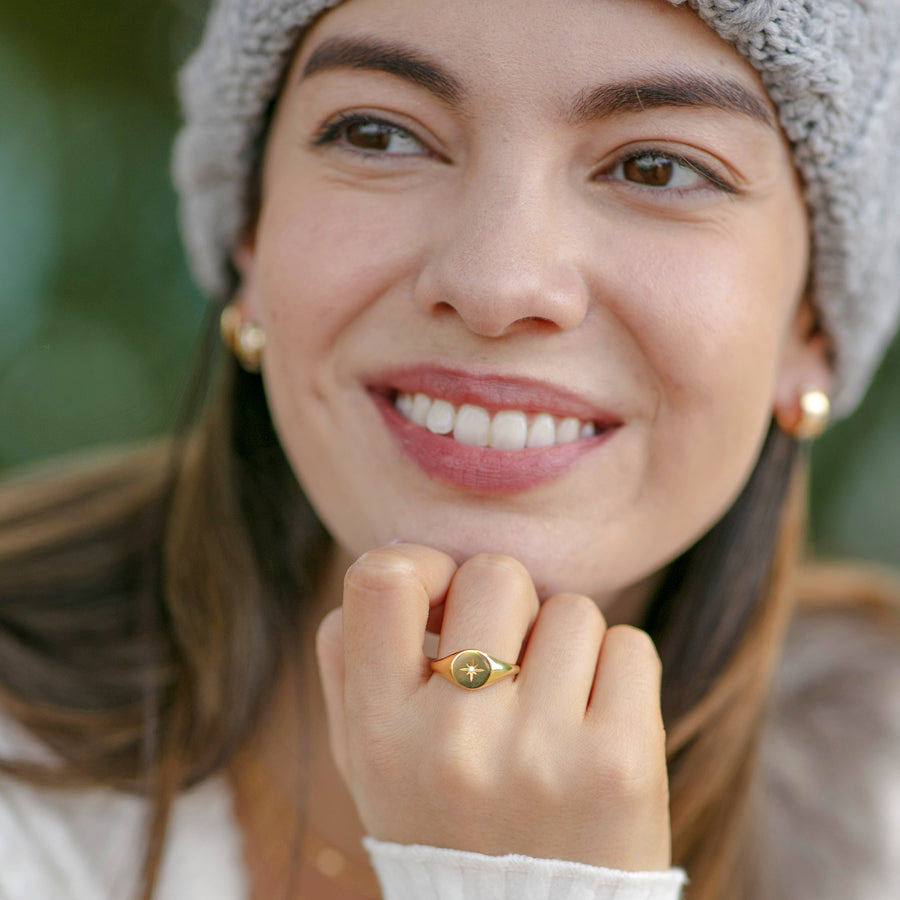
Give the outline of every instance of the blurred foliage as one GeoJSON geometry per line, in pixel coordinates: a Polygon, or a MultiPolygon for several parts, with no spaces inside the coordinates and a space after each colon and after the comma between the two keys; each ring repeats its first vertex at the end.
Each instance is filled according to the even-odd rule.
{"type": "Polygon", "coordinates": [[[95,0],[88,4],[0,0],[0,267],[0,469],[96,443],[117,442],[158,433],[172,424],[204,303],[186,271],[175,227],[175,200],[168,173],[170,139],[177,125],[173,72],[198,34],[203,5],[157,0],[95,0]]]}
{"type": "MultiPolygon", "coordinates": [[[[197,40],[205,8],[203,0],[93,0],[86,4],[0,0],[0,422],[0,470],[93,444],[124,441],[161,433],[174,421],[204,303],[187,272],[175,226],[175,200],[169,177],[169,149],[178,120],[174,97],[174,71],[197,40]]],[[[813,456],[813,536],[820,551],[900,562],[900,403],[900,342],[896,342],[862,408],[817,443],[813,456]]]]}

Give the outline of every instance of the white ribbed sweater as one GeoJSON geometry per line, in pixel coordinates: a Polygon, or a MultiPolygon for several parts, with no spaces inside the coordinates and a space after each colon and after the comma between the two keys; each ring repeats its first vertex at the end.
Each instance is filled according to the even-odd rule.
{"type": "MultiPolygon", "coordinates": [[[[900,893],[900,655],[892,642],[843,614],[822,614],[794,626],[777,680],[754,799],[754,896],[768,900],[896,900],[900,893]]],[[[0,778],[0,900],[131,900],[142,849],[145,803],[138,798],[103,790],[65,792],[41,790],[0,778]]],[[[679,869],[664,873],[624,873],[572,863],[516,857],[494,858],[458,851],[366,841],[387,900],[669,900],[678,900],[684,878],[679,869]]],[[[175,807],[157,900],[247,900],[240,840],[225,780],[213,778],[182,796],[175,807]]],[[[34,756],[34,743],[9,721],[0,720],[0,757],[34,756]]]]}

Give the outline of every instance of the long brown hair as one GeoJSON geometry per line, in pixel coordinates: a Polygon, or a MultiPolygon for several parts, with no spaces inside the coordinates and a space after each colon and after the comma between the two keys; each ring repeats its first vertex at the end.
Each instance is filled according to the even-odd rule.
{"type": "MultiPolygon", "coordinates": [[[[177,792],[222,768],[247,738],[286,652],[284,636],[297,634],[328,550],[329,539],[297,483],[275,434],[260,377],[243,372],[230,358],[219,364],[213,351],[216,310],[211,310],[192,404],[172,441],[55,476],[31,479],[5,489],[0,517],[0,703],[57,754],[56,767],[7,759],[4,771],[40,784],[102,784],[147,794],[151,815],[142,897],[151,897],[164,843],[168,813],[177,792]]],[[[796,554],[802,535],[803,484],[794,442],[772,428],[745,491],[717,525],[669,568],[644,623],[656,641],[664,662],[663,707],[668,728],[674,861],[690,871],[692,900],[737,896],[730,874],[740,852],[744,807],[767,688],[789,615],[796,554]]]]}

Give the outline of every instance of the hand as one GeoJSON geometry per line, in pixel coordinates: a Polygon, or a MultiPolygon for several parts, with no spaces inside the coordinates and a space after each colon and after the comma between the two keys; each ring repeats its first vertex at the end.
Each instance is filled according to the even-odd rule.
{"type": "Polygon", "coordinates": [[[401,544],[366,553],[345,574],[343,609],[331,612],[320,626],[317,643],[333,752],[367,832],[382,840],[468,850],[494,855],[513,853],[572,860],[624,870],[664,870],[670,866],[670,833],[664,732],[659,703],[661,664],[649,636],[627,625],[609,628],[595,603],[583,595],[559,594],[539,604],[532,580],[522,565],[509,557],[479,555],[458,566],[449,556],[421,545],[401,544]],[[467,692],[432,672],[422,649],[426,624],[444,603],[439,657],[472,647],[521,666],[520,673],[478,691],[467,692]]]}

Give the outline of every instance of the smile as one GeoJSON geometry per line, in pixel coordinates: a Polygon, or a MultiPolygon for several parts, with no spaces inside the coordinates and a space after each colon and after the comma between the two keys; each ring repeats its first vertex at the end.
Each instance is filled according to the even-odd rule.
{"type": "Polygon", "coordinates": [[[518,493],[560,478],[577,467],[580,461],[601,451],[625,424],[622,416],[562,387],[511,376],[469,373],[425,364],[384,373],[369,380],[368,393],[399,450],[429,478],[477,493],[518,493]]]}
{"type": "Polygon", "coordinates": [[[499,450],[518,450],[558,446],[597,435],[595,423],[572,417],[558,418],[547,412],[531,414],[518,410],[502,410],[492,414],[483,407],[468,403],[457,406],[444,399],[437,399],[423,393],[399,392],[394,401],[395,409],[406,419],[428,430],[433,434],[451,437],[457,442],[476,447],[487,447],[499,450]]]}

